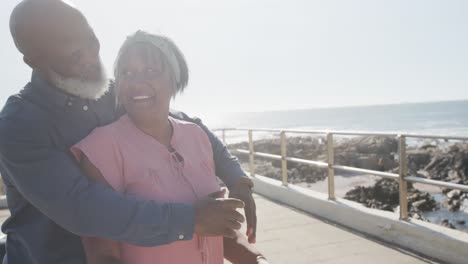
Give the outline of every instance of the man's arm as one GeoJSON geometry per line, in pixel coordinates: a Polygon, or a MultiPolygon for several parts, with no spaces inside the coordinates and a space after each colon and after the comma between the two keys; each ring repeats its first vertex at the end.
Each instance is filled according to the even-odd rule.
{"type": "MultiPolygon", "coordinates": [[[[82,237],[83,245],[86,253],[87,259],[87,264],[121,264],[121,255],[119,242],[98,237],[82,237]]],[[[82,156],[80,163],[81,168],[91,181],[100,183],[112,189],[112,187],[106,180],[99,170],[99,169],[94,166],[84,154],[82,156]]]]}
{"type": "Polygon", "coordinates": [[[24,120],[10,121],[1,120],[0,129],[0,164],[3,176],[7,178],[30,203],[62,227],[76,234],[83,236],[97,236],[144,246],[155,246],[169,243],[180,239],[182,234],[186,240],[191,240],[194,230],[195,208],[191,205],[183,204],[157,203],[153,201],[145,201],[133,199],[119,194],[100,184],[92,184],[86,178],[68,153],[55,149],[52,144],[46,131],[41,131],[39,127],[25,129],[22,125],[29,125],[24,120]]]}
{"type": "Polygon", "coordinates": [[[216,170],[216,175],[225,183],[230,191],[235,185],[241,177],[246,176],[239,163],[237,158],[230,153],[228,149],[218,137],[211,131],[205,126],[199,118],[191,118],[186,114],[182,112],[176,111],[171,110],[171,115],[175,118],[186,121],[194,123],[201,127],[208,136],[212,146],[216,170]]]}
{"type": "Polygon", "coordinates": [[[186,121],[195,123],[201,127],[208,136],[212,146],[216,170],[216,175],[222,179],[230,191],[230,197],[242,200],[245,204],[245,213],[247,224],[247,231],[248,241],[251,243],[255,243],[256,239],[256,228],[257,222],[255,201],[252,195],[253,181],[246,176],[239,163],[237,158],[232,155],[231,154],[228,149],[214,133],[209,130],[198,118],[191,118],[183,112],[171,111],[171,115],[176,118],[186,121]]]}

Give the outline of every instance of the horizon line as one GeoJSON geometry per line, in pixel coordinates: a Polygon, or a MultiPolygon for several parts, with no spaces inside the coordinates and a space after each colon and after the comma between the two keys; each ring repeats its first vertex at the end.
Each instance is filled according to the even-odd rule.
{"type": "Polygon", "coordinates": [[[240,111],[232,112],[230,111],[226,113],[235,114],[249,114],[279,112],[301,111],[314,110],[337,109],[355,108],[368,107],[387,106],[410,105],[427,104],[442,103],[457,102],[461,102],[468,101],[468,97],[463,99],[458,99],[454,100],[448,99],[449,100],[431,101],[426,101],[408,102],[392,103],[372,104],[354,105],[334,106],[312,107],[301,108],[287,109],[263,110],[265,111],[240,111]]]}

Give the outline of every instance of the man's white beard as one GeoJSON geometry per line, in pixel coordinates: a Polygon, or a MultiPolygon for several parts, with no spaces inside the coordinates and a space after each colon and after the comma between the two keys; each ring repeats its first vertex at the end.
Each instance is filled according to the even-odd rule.
{"type": "Polygon", "coordinates": [[[98,81],[88,81],[72,78],[67,78],[63,77],[55,71],[51,70],[50,72],[50,76],[52,84],[58,88],[72,95],[87,99],[97,100],[108,91],[109,85],[109,81],[105,70],[103,65],[101,65],[101,75],[98,81]]]}

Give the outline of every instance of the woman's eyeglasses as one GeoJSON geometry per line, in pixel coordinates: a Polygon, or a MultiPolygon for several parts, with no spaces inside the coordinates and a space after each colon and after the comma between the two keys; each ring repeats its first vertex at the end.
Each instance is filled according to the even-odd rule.
{"type": "Polygon", "coordinates": [[[127,71],[127,70],[120,73],[117,77],[117,79],[122,80],[128,81],[139,80],[154,80],[158,79],[163,75],[164,71],[161,69],[150,68],[146,68],[145,70],[140,72],[132,71],[127,71]]]}

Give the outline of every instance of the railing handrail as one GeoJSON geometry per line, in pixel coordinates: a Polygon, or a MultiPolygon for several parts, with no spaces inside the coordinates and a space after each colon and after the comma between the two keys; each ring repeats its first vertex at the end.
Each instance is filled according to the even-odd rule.
{"type": "Polygon", "coordinates": [[[383,136],[394,137],[403,136],[407,138],[421,138],[430,139],[453,140],[468,141],[468,137],[456,136],[444,136],[440,135],[420,134],[413,133],[395,132],[381,132],[359,131],[333,130],[303,130],[285,129],[263,128],[243,128],[245,127],[237,128],[230,127],[228,128],[217,128],[212,131],[244,131],[263,132],[282,133],[280,132],[299,134],[324,134],[322,135],[330,134],[348,136],[383,136]]]}
{"type": "Polygon", "coordinates": [[[331,201],[335,199],[334,173],[335,169],[343,171],[356,172],[398,180],[399,184],[400,216],[401,220],[408,220],[407,182],[417,183],[442,187],[452,189],[456,189],[464,191],[468,191],[468,185],[458,184],[407,175],[407,158],[406,151],[407,147],[406,142],[406,138],[424,138],[450,140],[468,140],[468,137],[445,136],[392,133],[360,132],[341,131],[331,130],[324,131],[316,130],[291,130],[269,129],[227,128],[222,129],[216,129],[213,131],[221,131],[224,143],[227,131],[248,131],[249,150],[239,149],[233,149],[240,154],[249,154],[250,175],[255,176],[254,156],[282,161],[282,181],[284,186],[288,187],[287,162],[294,162],[328,169],[328,196],[331,201]],[[399,155],[399,174],[392,173],[334,164],[334,148],[333,135],[366,136],[383,136],[398,137],[399,155]],[[328,162],[310,160],[293,157],[287,157],[287,140],[286,133],[317,134],[324,134],[327,138],[327,146],[328,162]],[[280,133],[281,147],[281,155],[276,155],[268,153],[258,152],[254,151],[253,135],[253,131],[264,132],[280,133]]]}

